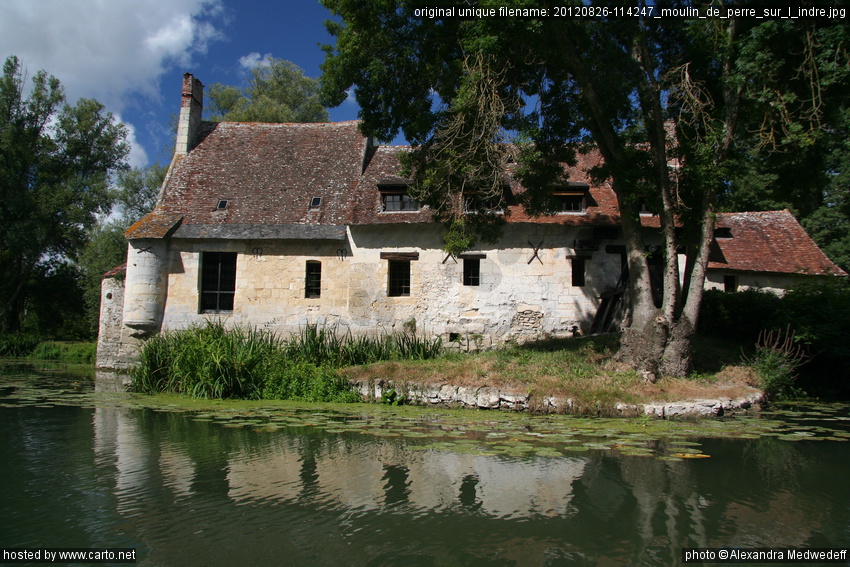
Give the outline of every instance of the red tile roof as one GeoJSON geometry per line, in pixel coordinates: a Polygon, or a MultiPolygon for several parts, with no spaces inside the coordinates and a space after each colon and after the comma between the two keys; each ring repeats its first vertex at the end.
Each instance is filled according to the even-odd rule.
{"type": "Polygon", "coordinates": [[[847,275],[825,255],[808,235],[788,209],[780,211],[724,213],[717,214],[717,227],[729,229],[732,238],[716,237],[708,269],[785,273],[802,273],[816,275],[847,275]]]}
{"type": "MultiPolygon", "coordinates": [[[[263,238],[344,239],[346,226],[397,223],[431,223],[430,211],[382,213],[379,185],[402,183],[398,155],[410,148],[401,146],[380,146],[369,151],[356,121],[336,123],[292,124],[236,123],[205,124],[199,144],[187,155],[176,159],[167,178],[163,199],[152,212],[127,230],[127,238],[160,238],[171,236],[190,238],[263,238]],[[322,197],[321,207],[310,209],[312,198],[322,197]],[[227,208],[217,209],[218,200],[227,200],[227,208]]],[[[718,226],[731,228],[733,239],[719,239],[708,268],[782,273],[845,274],[818,249],[789,211],[757,213],[730,213],[718,215],[718,226]]],[[[587,185],[594,202],[585,212],[530,217],[520,206],[510,206],[507,221],[585,226],[612,226],[620,223],[616,199],[610,184],[593,184],[587,171],[602,161],[598,151],[577,156],[578,164],[567,171],[570,182],[587,185]]],[[[645,227],[658,226],[658,217],[641,217],[645,227]]],[[[510,188],[516,194],[525,190],[513,179],[510,188]]]]}

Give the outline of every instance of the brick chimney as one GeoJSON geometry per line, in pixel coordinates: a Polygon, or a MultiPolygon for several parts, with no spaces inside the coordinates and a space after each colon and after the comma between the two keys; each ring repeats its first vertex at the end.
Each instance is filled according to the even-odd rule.
{"type": "Polygon", "coordinates": [[[190,73],[185,73],[183,77],[181,106],[177,130],[175,155],[185,155],[194,148],[197,142],[197,137],[200,124],[203,106],[203,84],[190,73]]]}

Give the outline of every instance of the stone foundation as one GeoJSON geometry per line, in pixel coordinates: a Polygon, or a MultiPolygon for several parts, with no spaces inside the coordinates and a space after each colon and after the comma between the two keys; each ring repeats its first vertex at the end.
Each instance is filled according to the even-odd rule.
{"type": "MultiPolygon", "coordinates": [[[[572,398],[546,397],[534,399],[529,393],[503,390],[488,386],[478,387],[469,387],[435,383],[423,385],[400,382],[376,381],[363,381],[352,384],[366,402],[381,402],[385,395],[393,394],[397,398],[402,396],[406,404],[429,406],[448,406],[475,409],[492,409],[512,411],[532,411],[544,413],[571,413],[574,404],[572,398]]],[[[746,412],[763,401],[762,393],[755,393],[749,396],[736,399],[729,398],[709,399],[666,403],[653,403],[642,406],[636,405],[617,404],[613,415],[630,416],[644,415],[661,418],[714,417],[746,412]]]]}

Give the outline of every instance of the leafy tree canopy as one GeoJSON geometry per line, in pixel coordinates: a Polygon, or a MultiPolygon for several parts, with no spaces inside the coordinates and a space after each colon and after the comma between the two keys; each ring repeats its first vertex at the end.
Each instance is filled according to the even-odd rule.
{"type": "Polygon", "coordinates": [[[327,122],[329,118],[326,108],[321,104],[318,94],[318,81],[304,75],[302,70],[293,63],[282,59],[272,58],[268,62],[253,68],[246,89],[215,83],[209,89],[208,98],[211,108],[210,121],[265,122],[273,123],[294,122],[327,122]]]}
{"type": "MultiPolygon", "coordinates": [[[[651,380],[662,374],[685,374],[690,365],[690,342],[697,322],[718,199],[732,200],[745,179],[754,188],[780,176],[775,160],[780,153],[814,148],[830,118],[832,102],[845,100],[848,81],[848,25],[838,21],[810,20],[612,18],[608,19],[432,18],[415,15],[426,3],[414,1],[321,0],[342,21],[327,24],[337,43],[327,49],[321,93],[330,105],[341,104],[353,85],[366,133],[388,141],[401,131],[415,146],[405,164],[414,184],[410,190],[448,224],[447,250],[471,246],[477,237],[493,239],[487,230],[467,231],[468,227],[490,226],[486,212],[505,204],[498,190],[511,156],[517,164],[516,175],[528,190],[518,198],[534,213],[546,212],[547,192],[561,181],[562,169],[590,141],[605,160],[593,173],[600,180],[609,180],[618,200],[629,269],[631,317],[621,343],[621,357],[631,362],[651,380]],[[647,257],[647,234],[639,221],[638,206],[644,200],[659,212],[664,296],[657,302],[647,257]],[[490,204],[483,214],[466,206],[468,194],[486,197],[490,204]],[[683,274],[677,258],[683,246],[688,256],[683,274]],[[507,137],[517,142],[514,152],[502,143],[507,137]]],[[[523,0],[480,0],[476,8],[527,7],[523,0]]],[[[652,8],[705,8],[704,4],[676,0],[653,3],[652,8]]],[[[761,6],[760,2],[738,2],[734,5],[761,6]]],[[[774,199],[791,200],[782,193],[774,199]]]]}
{"type": "Polygon", "coordinates": [[[31,89],[27,94],[24,75],[19,59],[11,55],[5,62],[0,80],[0,331],[17,331],[33,287],[33,277],[39,273],[39,267],[65,258],[74,260],[87,238],[87,231],[96,223],[98,216],[108,212],[114,200],[109,188],[111,176],[125,167],[125,158],[128,152],[125,128],[94,99],[82,99],[73,105],[67,104],[59,80],[41,70],[33,76],[31,89]]]}
{"type": "Polygon", "coordinates": [[[156,163],[144,168],[135,168],[121,171],[112,190],[115,204],[111,215],[105,218],[89,231],[89,239],[79,255],[78,264],[82,272],[81,280],[85,310],[85,321],[87,330],[91,333],[97,333],[99,320],[101,280],[104,273],[126,262],[127,244],[124,234],[127,228],[153,209],[167,170],[165,166],[156,163]]]}

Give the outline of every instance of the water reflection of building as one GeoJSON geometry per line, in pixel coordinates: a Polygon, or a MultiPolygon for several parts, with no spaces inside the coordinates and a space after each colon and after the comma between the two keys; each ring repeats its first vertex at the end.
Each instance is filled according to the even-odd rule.
{"type": "MultiPolygon", "coordinates": [[[[361,509],[375,509],[390,505],[406,505],[413,509],[438,510],[467,505],[497,517],[555,516],[568,514],[572,494],[572,484],[584,472],[585,460],[564,458],[528,461],[446,451],[413,451],[398,443],[382,443],[373,452],[374,445],[352,445],[342,440],[319,453],[306,456],[314,461],[315,477],[312,488],[320,493],[322,500],[335,502],[345,507],[361,509]]],[[[296,446],[276,445],[261,453],[245,451],[233,455],[229,463],[228,479],[231,497],[236,501],[257,500],[295,500],[305,489],[301,474],[307,452],[296,446]]]]}
{"type": "MultiPolygon", "coordinates": [[[[817,460],[805,459],[800,445],[768,440],[751,441],[758,452],[743,458],[744,442],[705,444],[713,458],[675,463],[648,458],[615,458],[596,453],[580,458],[514,459],[447,451],[417,450],[402,438],[386,439],[352,433],[337,435],[311,430],[262,433],[250,428],[230,429],[214,423],[194,421],[182,415],[101,407],[94,412],[94,447],[98,463],[112,464],[118,513],[167,530],[165,504],[185,500],[193,509],[232,509],[256,511],[260,515],[291,509],[297,518],[325,511],[329,526],[345,525],[345,538],[371,526],[369,518],[392,515],[400,525],[412,519],[439,516],[447,533],[469,527],[464,518],[507,520],[497,524],[528,549],[558,549],[568,554],[579,548],[595,560],[617,562],[629,557],[634,564],[670,563],[672,548],[727,546],[808,546],[826,526],[835,525],[836,507],[827,496],[811,501],[812,490],[803,491],[793,485],[809,486],[818,475],[817,460]]],[[[837,480],[820,479],[823,494],[840,492],[837,480]]],[[[384,538],[393,538],[392,522],[380,524],[384,538]]],[[[847,464],[847,457],[837,457],[830,471],[847,464]]],[[[838,540],[834,534],[827,534],[821,546],[838,540]]]]}

